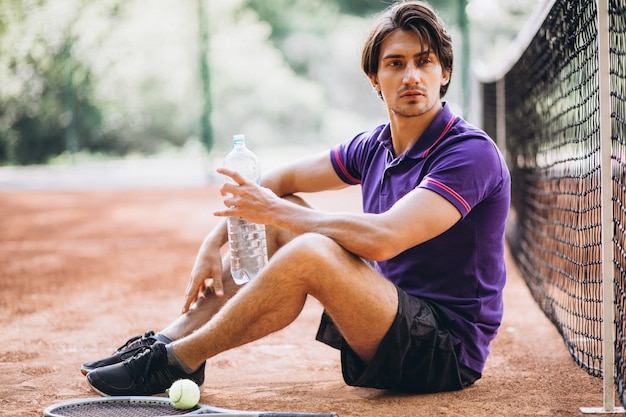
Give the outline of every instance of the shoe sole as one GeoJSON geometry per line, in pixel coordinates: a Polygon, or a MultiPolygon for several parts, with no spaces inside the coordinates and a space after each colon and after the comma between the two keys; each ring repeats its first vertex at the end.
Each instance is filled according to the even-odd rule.
{"type": "Polygon", "coordinates": [[[105,393],[97,389],[93,386],[90,384],[91,389],[95,392],[101,396],[106,397],[112,396],[110,395],[105,393]]]}
{"type": "MultiPolygon", "coordinates": [[[[98,394],[103,397],[110,397],[113,395],[105,393],[99,390],[95,387],[89,383],[91,389],[98,394]]],[[[152,396],[161,397],[166,397],[169,395],[168,394],[165,390],[165,392],[154,394],[150,395],[152,396]]],[[[202,386],[200,388],[202,391],[202,386]]]]}
{"type": "Polygon", "coordinates": [[[82,366],[80,368],[80,372],[85,376],[90,372],[95,370],[98,369],[97,367],[91,368],[86,367],[82,366]]]}
{"type": "MultiPolygon", "coordinates": [[[[88,382],[92,390],[101,396],[106,397],[110,397],[111,395],[103,392],[99,390],[92,385],[88,382]]],[[[163,391],[165,392],[154,394],[152,394],[152,396],[163,397],[167,397],[168,395],[167,391],[163,391]]],[[[204,381],[202,384],[198,386],[201,393],[203,391],[204,385],[204,381]]]]}
{"type": "MultiPolygon", "coordinates": [[[[93,386],[89,384],[92,390],[102,397],[110,397],[113,395],[107,394],[97,389],[93,386]]],[[[168,395],[167,391],[161,393],[153,394],[150,396],[163,397],[168,397],[168,395]]],[[[199,386],[199,389],[201,393],[202,393],[204,386],[204,382],[203,384],[199,386]]]]}

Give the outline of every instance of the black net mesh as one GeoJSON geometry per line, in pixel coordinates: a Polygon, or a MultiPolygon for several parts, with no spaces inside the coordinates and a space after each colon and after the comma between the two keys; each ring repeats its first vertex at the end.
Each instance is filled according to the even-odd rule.
{"type": "MultiPolygon", "coordinates": [[[[556,0],[536,34],[518,60],[504,76],[504,102],[498,102],[495,92],[496,82],[482,84],[484,129],[495,138],[497,128],[496,109],[504,107],[507,152],[512,176],[512,206],[508,241],[515,260],[535,299],[560,332],[574,360],[591,375],[603,377],[601,189],[598,39],[597,2],[556,0]]],[[[615,308],[615,345],[618,393],[625,403],[626,279],[626,8],[623,0],[610,0],[609,13],[611,113],[611,159],[613,214],[613,228],[615,308]]]]}
{"type": "Polygon", "coordinates": [[[511,167],[513,182],[513,209],[516,214],[514,255],[533,295],[561,333],[575,360],[593,375],[600,376],[601,368],[601,228],[599,144],[597,31],[595,3],[586,1],[572,2],[565,1],[555,4],[540,30],[520,60],[505,77],[506,93],[506,140],[512,160],[511,167]]]}

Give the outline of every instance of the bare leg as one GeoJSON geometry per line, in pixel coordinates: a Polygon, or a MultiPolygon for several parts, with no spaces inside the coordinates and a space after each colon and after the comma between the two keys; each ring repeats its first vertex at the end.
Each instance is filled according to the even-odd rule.
{"type": "Polygon", "coordinates": [[[160,332],[172,340],[176,340],[188,335],[206,323],[213,315],[219,311],[228,300],[239,291],[240,286],[236,285],[232,279],[230,273],[229,256],[225,256],[222,263],[223,267],[223,271],[224,297],[216,297],[211,288],[207,288],[195,304],[186,313],[182,314],[160,332]]]}
{"type": "MultiPolygon", "coordinates": [[[[177,340],[192,333],[210,320],[224,305],[227,301],[239,291],[242,287],[233,282],[230,272],[230,263],[228,254],[223,258],[222,265],[222,281],[224,285],[224,297],[216,297],[210,287],[206,289],[203,296],[196,303],[187,313],[181,315],[160,332],[172,340],[177,340]]],[[[278,249],[293,239],[295,235],[273,227],[266,227],[268,257],[271,259],[278,249]]],[[[285,198],[295,203],[305,206],[310,207],[304,200],[296,196],[287,196],[285,198]]]]}
{"type": "Polygon", "coordinates": [[[173,349],[178,358],[191,368],[196,368],[206,359],[227,350],[261,338],[287,326],[299,315],[309,294],[319,300],[329,313],[354,351],[366,362],[371,360],[380,342],[394,320],[397,309],[397,292],[394,286],[359,258],[348,252],[331,239],[318,234],[307,234],[298,237],[280,250],[257,278],[239,291],[212,319],[193,334],[174,342],[173,349]]]}

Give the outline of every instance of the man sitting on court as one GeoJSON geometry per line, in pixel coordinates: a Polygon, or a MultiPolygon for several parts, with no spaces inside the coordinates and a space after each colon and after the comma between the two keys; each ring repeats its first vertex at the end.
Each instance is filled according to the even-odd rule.
{"type": "Polygon", "coordinates": [[[239,288],[231,281],[228,258],[221,259],[220,249],[228,240],[224,221],[204,238],[188,285],[182,315],[161,332],[132,339],[109,358],[82,365],[92,388],[103,395],[151,395],[164,392],[176,379],[187,378],[203,383],[205,360],[286,327],[299,315],[308,296],[316,298],[325,307],[317,338],[340,350],[344,381],[349,385],[418,393],[458,390],[479,380],[503,314],[502,291],[505,283],[504,232],[510,197],[510,174],[496,145],[486,134],[454,114],[443,100],[454,68],[451,40],[438,16],[425,3],[412,1],[395,4],[380,15],[366,40],[362,55],[362,68],[387,109],[389,122],[335,146],[330,152],[312,156],[277,169],[262,178],[262,188],[227,169],[217,171],[236,182],[222,186],[225,208],[214,213],[219,217],[236,216],[267,225],[269,262],[255,280],[239,288]],[[362,187],[364,213],[334,213],[317,211],[293,194],[343,188],[354,184],[362,187]]]}

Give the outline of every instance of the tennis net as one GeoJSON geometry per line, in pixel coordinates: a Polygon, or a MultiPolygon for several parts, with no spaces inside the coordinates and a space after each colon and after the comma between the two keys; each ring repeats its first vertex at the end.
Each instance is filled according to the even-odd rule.
{"type": "Polygon", "coordinates": [[[512,175],[512,203],[507,240],[520,271],[536,301],[560,332],[574,360],[591,375],[607,378],[604,374],[603,336],[603,245],[612,245],[612,275],[605,278],[613,281],[615,338],[615,382],[622,404],[626,403],[626,189],[626,6],[622,0],[599,0],[608,2],[608,28],[599,24],[600,3],[583,0],[557,0],[544,3],[518,38],[508,64],[481,82],[483,128],[504,148],[512,175]],[[609,168],[611,173],[612,224],[610,236],[602,232],[602,170],[609,168]],[[601,155],[602,125],[600,107],[602,100],[610,102],[610,138],[605,138],[602,146],[610,146],[610,167],[603,167],[601,155]],[[598,34],[608,31],[609,98],[601,88],[600,62],[603,57],[598,34]]]}

